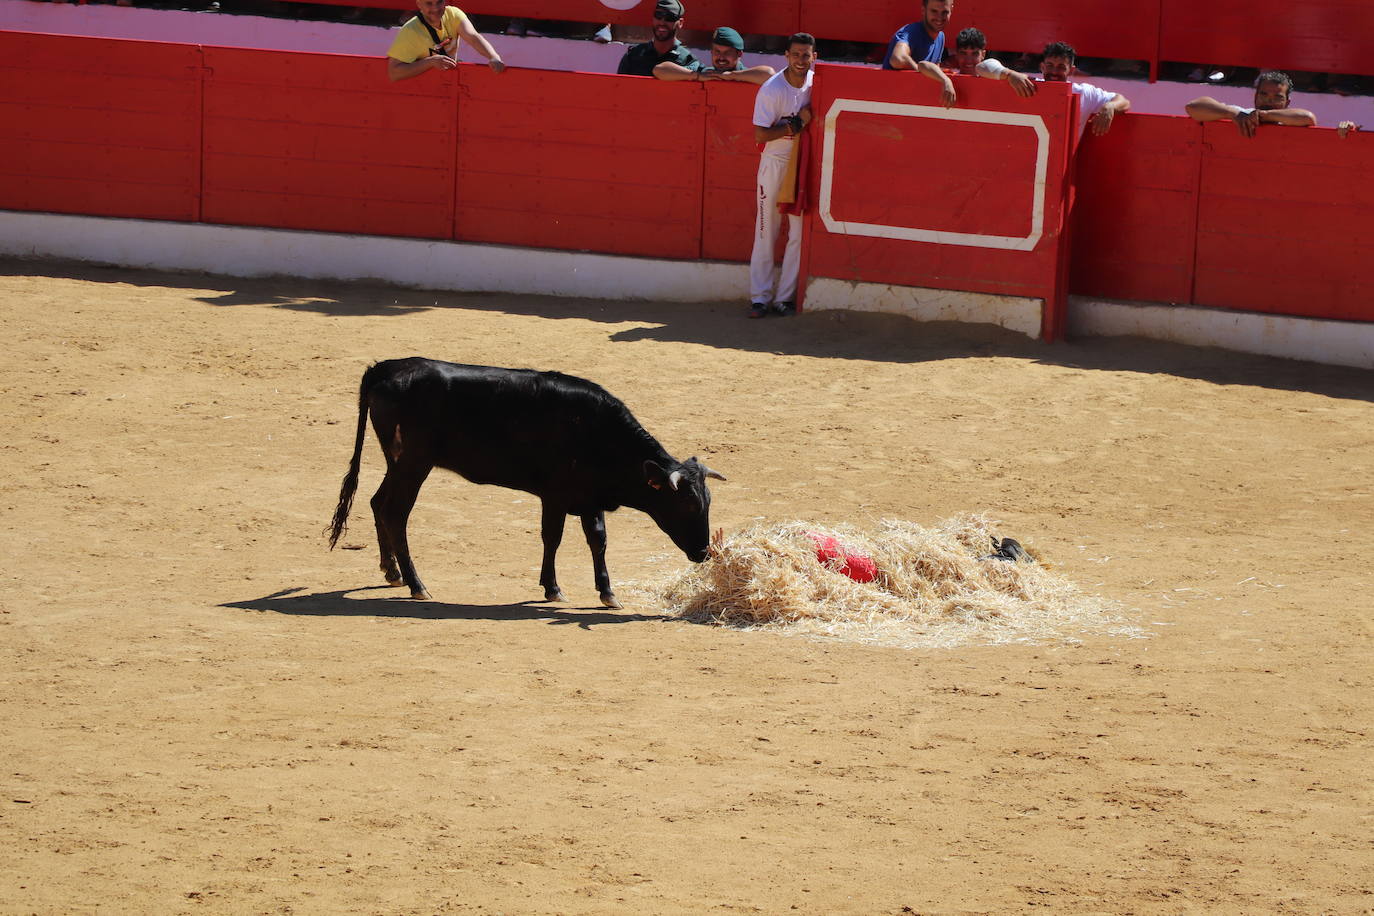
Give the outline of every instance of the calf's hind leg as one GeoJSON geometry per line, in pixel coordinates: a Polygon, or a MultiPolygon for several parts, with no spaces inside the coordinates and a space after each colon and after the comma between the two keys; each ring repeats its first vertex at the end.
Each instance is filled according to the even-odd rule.
{"type": "Polygon", "coordinates": [[[565,600],[556,576],[556,554],[562,538],[567,513],[560,508],[552,507],[546,502],[541,502],[541,538],[543,545],[543,554],[541,566],[540,584],[544,589],[546,601],[561,601],[565,600]]]}
{"type": "Polygon", "coordinates": [[[380,558],[380,568],[388,585],[399,586],[403,582],[387,530],[382,520],[382,507],[386,504],[388,485],[391,479],[388,473],[371,500],[380,558]]]}
{"type": "Polygon", "coordinates": [[[410,589],[412,599],[429,599],[430,595],[416,572],[409,550],[407,535],[408,518],[420,490],[432,467],[424,465],[410,466],[398,462],[390,467],[374,501],[373,506],[379,532],[384,529],[399,569],[401,579],[410,589]]]}

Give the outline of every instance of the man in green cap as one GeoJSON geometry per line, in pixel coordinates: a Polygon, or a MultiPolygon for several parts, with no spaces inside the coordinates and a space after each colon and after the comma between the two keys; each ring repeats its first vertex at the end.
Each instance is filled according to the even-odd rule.
{"type": "Polygon", "coordinates": [[[669,81],[693,80],[697,81],[716,80],[751,83],[760,85],[775,74],[772,66],[762,65],[746,68],[742,61],[744,42],[737,30],[727,27],[720,27],[715,30],[712,37],[711,53],[712,67],[695,72],[668,60],[655,66],[653,74],[656,78],[669,81]]]}
{"type": "Polygon", "coordinates": [[[686,12],[679,0],[657,0],[653,16],[653,40],[633,46],[627,50],[620,62],[617,73],[631,75],[652,76],[656,65],[665,62],[672,62],[693,73],[702,69],[702,65],[681,43],[676,36],[683,26],[686,12]]]}

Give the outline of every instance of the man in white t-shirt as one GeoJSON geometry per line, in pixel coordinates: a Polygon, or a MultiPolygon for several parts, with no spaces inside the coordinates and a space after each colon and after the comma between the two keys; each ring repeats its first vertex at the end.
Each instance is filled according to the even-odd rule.
{"type": "MultiPolygon", "coordinates": [[[[1079,96],[1079,124],[1078,136],[1081,137],[1088,124],[1092,124],[1094,134],[1098,136],[1105,135],[1110,128],[1115,116],[1127,112],[1131,106],[1129,100],[1120,94],[1101,89],[1088,83],[1075,82],[1071,84],[1073,92],[1079,96]]],[[[1065,42],[1059,41],[1047,45],[1043,52],[1040,68],[1043,80],[1049,82],[1068,82],[1076,61],[1076,51],[1065,42]]]]}
{"type": "Polygon", "coordinates": [[[779,191],[799,134],[811,120],[810,102],[815,54],[815,38],[807,33],[797,33],[789,37],[786,55],[787,66],[764,83],[757,93],[753,116],[755,142],[764,144],[758,169],[755,196],[755,232],[750,265],[750,318],[762,318],[771,312],[785,316],[794,314],[800,262],[802,222],[800,215],[787,213],[788,239],[780,271],[774,266],[774,248],[782,219],[778,206],[779,191]]]}

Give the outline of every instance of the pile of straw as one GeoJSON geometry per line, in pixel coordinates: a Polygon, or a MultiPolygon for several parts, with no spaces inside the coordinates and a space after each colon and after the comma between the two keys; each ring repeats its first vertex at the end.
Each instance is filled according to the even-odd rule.
{"type": "Polygon", "coordinates": [[[962,515],[928,529],[907,521],[883,520],[873,532],[799,522],[754,526],[716,541],[711,559],[657,586],[647,586],[651,599],[673,614],[693,621],[910,648],[1072,639],[1071,634],[1093,631],[1138,636],[1140,630],[1124,625],[1106,600],[1082,594],[1077,587],[1050,569],[1034,549],[1023,544],[1036,562],[1012,562],[991,558],[996,523],[981,515],[962,515]],[[837,571],[844,560],[818,561],[816,536],[837,538],[849,554],[870,556],[878,570],[872,582],[857,582],[837,571]]]}

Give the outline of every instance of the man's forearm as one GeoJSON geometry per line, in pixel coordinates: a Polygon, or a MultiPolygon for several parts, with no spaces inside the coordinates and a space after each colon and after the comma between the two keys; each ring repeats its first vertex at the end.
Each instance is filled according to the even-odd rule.
{"type": "Polygon", "coordinates": [[[790,128],[786,125],[779,125],[771,127],[759,127],[755,125],[755,141],[759,143],[765,143],[792,136],[790,128]]]}
{"type": "Polygon", "coordinates": [[[692,70],[670,61],[665,61],[656,65],[653,69],[653,76],[659,80],[668,81],[696,81],[700,79],[700,72],[692,70]]]}
{"type": "Polygon", "coordinates": [[[403,62],[389,56],[387,72],[391,81],[397,81],[417,77],[433,67],[428,58],[422,58],[412,62],[403,62]]]}
{"type": "Polygon", "coordinates": [[[1210,97],[1203,97],[1187,103],[1186,110],[1189,115],[1200,122],[1224,120],[1228,120],[1233,118],[1243,110],[1236,106],[1228,105],[1210,97]]]}
{"type": "Polygon", "coordinates": [[[773,67],[766,65],[757,65],[742,71],[735,71],[729,81],[741,81],[761,85],[776,74],[773,67]]]}
{"type": "Polygon", "coordinates": [[[1317,122],[1314,114],[1308,110],[1300,109],[1281,109],[1277,110],[1258,111],[1257,115],[1260,123],[1299,127],[1305,127],[1316,126],[1317,122]]]}

